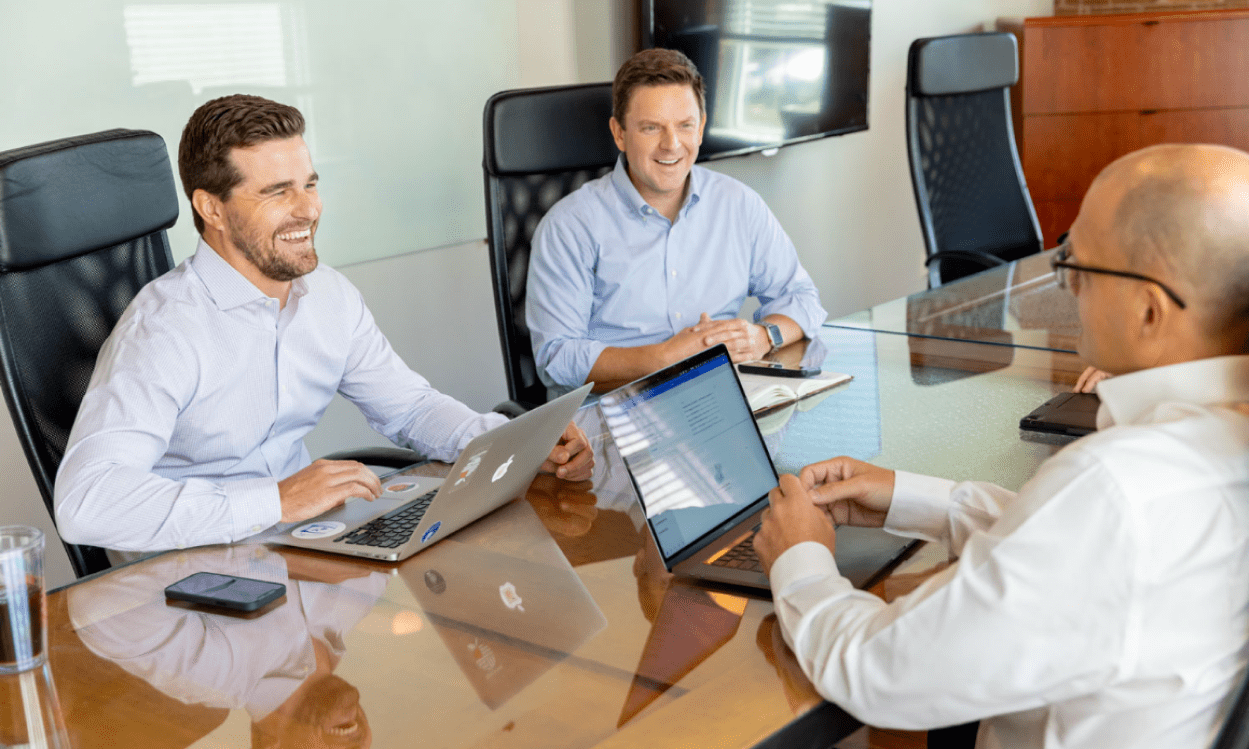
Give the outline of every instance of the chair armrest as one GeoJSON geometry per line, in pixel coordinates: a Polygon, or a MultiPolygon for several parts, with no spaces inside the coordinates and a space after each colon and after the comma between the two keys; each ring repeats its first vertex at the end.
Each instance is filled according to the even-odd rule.
{"type": "Polygon", "coordinates": [[[502,414],[510,418],[515,418],[537,407],[537,405],[508,400],[500,403],[492,409],[493,412],[502,414]]]}
{"type": "Polygon", "coordinates": [[[394,447],[367,447],[343,450],[324,456],[327,460],[353,460],[368,465],[392,468],[403,468],[416,463],[427,462],[429,458],[419,453],[411,450],[394,447]]]}
{"type": "Polygon", "coordinates": [[[1007,264],[1008,261],[988,253],[972,250],[948,250],[934,253],[926,259],[924,265],[928,266],[936,260],[955,259],[978,263],[988,268],[1007,264]]]}

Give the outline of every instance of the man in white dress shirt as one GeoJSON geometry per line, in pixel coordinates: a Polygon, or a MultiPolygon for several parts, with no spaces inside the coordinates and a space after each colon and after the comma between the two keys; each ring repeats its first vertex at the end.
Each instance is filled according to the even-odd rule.
{"type": "Polygon", "coordinates": [[[1072,443],[1048,460],[1018,493],[987,484],[924,477],[839,458],[806,467],[800,477],[783,476],[755,545],[770,575],[779,622],[803,669],[825,697],[872,725],[920,730],[980,720],[977,747],[1207,747],[1217,735],[1245,672],[1249,635],[1249,419],[1244,410],[1249,385],[1249,154],[1223,146],[1157,146],[1118,159],[1093,182],[1056,264],[1060,282],[1076,295],[1082,330],[1078,348],[1082,360],[1116,377],[1100,382],[1099,432],[1072,443]],[[873,526],[946,544],[960,561],[891,605],[855,589],[839,574],[831,552],[835,544],[834,522],[873,526]]]}
{"type": "MultiPolygon", "coordinates": [[[[182,134],[178,166],[201,238],[194,256],[140,290],[103,346],[56,478],[54,503],[58,529],[65,541],[125,551],[150,551],[236,541],[278,524],[307,520],[356,496],[375,498],[382,492],[377,477],[357,461],[311,461],[303,441],[338,391],[358,406],[377,432],[434,459],[453,460],[471,439],[507,420],[500,414],[480,414],[438,391],[404,364],[378,329],[359,292],[340,273],[319,264],[313,241],[322,210],[316,173],[302,136],[305,121],[297,109],[258,97],[238,95],[211,100],[195,111],[182,134]]],[[[571,425],[543,468],[569,480],[589,478],[593,458],[581,429],[571,425]]]]}

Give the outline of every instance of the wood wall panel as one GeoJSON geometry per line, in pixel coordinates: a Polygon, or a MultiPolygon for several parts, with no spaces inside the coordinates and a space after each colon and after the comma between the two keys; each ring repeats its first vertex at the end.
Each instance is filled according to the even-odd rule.
{"type": "Polygon", "coordinates": [[[1057,246],[1057,237],[1068,230],[1078,214],[1082,200],[1038,200],[1034,199],[1034,205],[1043,234],[1044,247],[1048,249],[1057,246]]]}
{"type": "Polygon", "coordinates": [[[1174,109],[1223,106],[1249,106],[1249,12],[1234,11],[1186,14],[1144,14],[1082,18],[1028,19],[1025,27],[1023,53],[1029,68],[1023,98],[1024,115],[1150,109],[1174,109]]]}
{"type": "Polygon", "coordinates": [[[1129,112],[1077,115],[1073,114],[1026,118],[1026,135],[1022,158],[1029,189],[1034,200],[1079,200],[1097,174],[1107,165],[1121,156],[1147,146],[1163,143],[1218,143],[1249,150],[1249,108],[1229,109],[1165,111],[1148,114],[1129,112]]]}

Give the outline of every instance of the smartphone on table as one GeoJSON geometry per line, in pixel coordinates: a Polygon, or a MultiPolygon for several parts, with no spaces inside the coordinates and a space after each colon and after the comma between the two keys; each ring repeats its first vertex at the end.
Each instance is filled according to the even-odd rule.
{"type": "Polygon", "coordinates": [[[738,364],[738,371],[744,374],[753,374],[801,378],[811,377],[821,374],[821,369],[816,367],[788,366],[781,362],[761,360],[755,360],[738,364]]]}
{"type": "Polygon", "coordinates": [[[210,572],[197,572],[165,588],[166,598],[171,601],[178,601],[244,612],[254,612],[286,594],[285,584],[210,572]]]}

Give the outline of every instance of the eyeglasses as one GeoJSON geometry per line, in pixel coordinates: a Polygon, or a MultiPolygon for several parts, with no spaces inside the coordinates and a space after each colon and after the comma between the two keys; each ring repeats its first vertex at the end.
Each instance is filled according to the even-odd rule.
{"type": "Polygon", "coordinates": [[[1050,264],[1060,288],[1075,293],[1078,282],[1071,271],[1078,271],[1108,275],[1131,279],[1156,284],[1175,302],[1180,309],[1185,309],[1186,305],[1174,291],[1160,281],[1144,275],[1131,272],[1088,266],[1069,262],[1070,252],[1070,246],[1064,242],[1050,260],[1050,264]]]}

